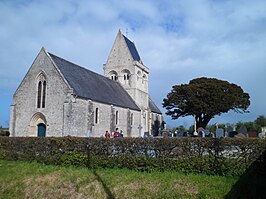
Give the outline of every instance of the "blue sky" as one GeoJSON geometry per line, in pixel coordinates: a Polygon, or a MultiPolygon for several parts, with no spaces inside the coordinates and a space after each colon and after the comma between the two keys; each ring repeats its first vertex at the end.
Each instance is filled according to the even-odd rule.
{"type": "MultiPolygon", "coordinates": [[[[165,112],[161,105],[163,99],[171,89],[172,85],[188,83],[192,79],[204,76],[226,80],[241,86],[245,92],[250,94],[251,105],[248,114],[226,113],[212,119],[210,123],[232,123],[240,121],[254,121],[258,115],[266,115],[266,0],[225,0],[221,1],[215,0],[178,0],[174,1],[168,0],[162,1],[144,0],[124,1],[115,0],[79,1],[74,0],[40,1],[10,1],[0,1],[0,117],[0,125],[8,127],[9,119],[9,107],[12,102],[12,96],[43,45],[50,52],[98,73],[103,74],[102,66],[106,61],[117,33],[119,29],[135,43],[143,63],[150,68],[150,79],[149,86],[150,94],[161,110],[165,112]]],[[[173,120],[169,116],[164,117],[169,126],[183,125],[187,127],[193,124],[193,119],[189,117],[173,120]]]]}

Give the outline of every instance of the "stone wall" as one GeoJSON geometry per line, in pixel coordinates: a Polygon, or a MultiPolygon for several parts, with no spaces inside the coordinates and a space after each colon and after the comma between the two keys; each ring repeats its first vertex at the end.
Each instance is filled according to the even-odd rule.
{"type": "Polygon", "coordinates": [[[139,111],[129,110],[130,109],[115,106],[101,103],[97,102],[93,102],[93,107],[94,113],[93,111],[94,119],[91,137],[92,136],[95,137],[99,137],[104,136],[106,130],[113,133],[116,128],[123,131],[125,137],[132,136],[138,136],[138,132],[137,128],[139,124],[140,119],[139,117],[140,113],[139,111]],[[98,123],[96,123],[95,118],[95,111],[97,107],[98,109],[98,123]],[[130,119],[130,114],[133,114],[133,121],[132,126],[130,123],[129,125],[130,119]],[[116,122],[116,112],[118,112],[118,116],[117,123],[116,122]]]}

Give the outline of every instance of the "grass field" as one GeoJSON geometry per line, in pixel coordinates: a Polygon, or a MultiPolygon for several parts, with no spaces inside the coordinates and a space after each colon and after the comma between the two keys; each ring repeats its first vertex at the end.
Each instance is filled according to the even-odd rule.
{"type": "Polygon", "coordinates": [[[0,160],[0,199],[11,198],[29,198],[33,199],[48,198],[98,198],[174,198],[224,198],[226,194],[230,191],[233,185],[238,181],[238,177],[230,177],[212,176],[191,174],[187,175],[175,172],[155,172],[149,173],[132,171],[127,169],[105,169],[89,170],[85,168],[64,167],[60,166],[44,165],[37,163],[31,163],[12,161],[6,161],[0,160]]]}

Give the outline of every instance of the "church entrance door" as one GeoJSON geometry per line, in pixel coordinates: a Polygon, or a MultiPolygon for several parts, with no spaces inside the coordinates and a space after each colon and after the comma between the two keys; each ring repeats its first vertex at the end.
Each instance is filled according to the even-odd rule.
{"type": "Polygon", "coordinates": [[[38,127],[38,137],[45,137],[46,135],[46,125],[42,123],[41,123],[37,125],[38,127]]]}

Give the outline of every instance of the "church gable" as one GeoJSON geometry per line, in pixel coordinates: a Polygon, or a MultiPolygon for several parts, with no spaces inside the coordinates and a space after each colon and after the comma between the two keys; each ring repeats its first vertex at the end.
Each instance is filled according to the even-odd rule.
{"type": "MultiPolygon", "coordinates": [[[[46,55],[45,56],[45,52],[44,48],[42,48],[33,62],[31,66],[24,77],[14,94],[15,97],[19,92],[23,92],[24,89],[29,88],[29,87],[32,82],[31,83],[32,79],[32,74],[36,67],[43,61],[40,60],[44,60],[46,55]]],[[[41,70],[39,70],[39,73],[45,73],[41,70]]],[[[37,78],[37,75],[36,76],[37,78]]]]}
{"type": "Polygon", "coordinates": [[[16,91],[13,98],[13,102],[11,110],[10,118],[11,122],[10,128],[10,132],[17,133],[13,135],[19,136],[22,132],[28,132],[24,135],[32,136],[36,136],[37,124],[42,123],[47,128],[47,132],[53,132],[49,130],[52,126],[55,128],[53,134],[60,129],[62,125],[62,121],[61,116],[63,112],[63,104],[67,98],[68,94],[71,93],[71,89],[62,76],[46,51],[43,47],[38,54],[30,68],[16,91]],[[34,121],[33,123],[31,118],[35,118],[36,113],[37,116],[42,115],[44,119],[39,121],[37,117],[34,121]]]}
{"type": "Polygon", "coordinates": [[[36,83],[40,78],[41,77],[46,77],[47,75],[47,65],[52,66],[55,70],[55,71],[59,72],[58,74],[62,80],[66,83],[66,86],[70,88],[66,81],[64,80],[63,76],[60,75],[60,73],[56,67],[53,63],[53,62],[44,48],[42,48],[35,59],[25,76],[20,84],[14,94],[15,97],[19,91],[30,88],[33,84],[34,81],[36,83]]]}

